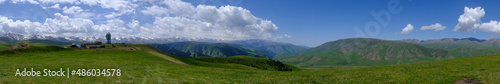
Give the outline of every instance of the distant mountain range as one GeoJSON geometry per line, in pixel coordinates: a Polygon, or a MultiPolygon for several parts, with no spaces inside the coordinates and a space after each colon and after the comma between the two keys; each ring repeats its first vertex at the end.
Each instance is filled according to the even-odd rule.
{"type": "Polygon", "coordinates": [[[494,47],[500,47],[500,39],[494,38],[488,40],[484,40],[475,38],[465,38],[461,39],[453,38],[445,38],[441,39],[426,40],[408,39],[398,40],[396,41],[404,42],[413,43],[421,45],[426,47],[433,48],[441,49],[446,50],[451,50],[462,47],[467,46],[475,46],[494,47]]]}
{"type": "Polygon", "coordinates": [[[453,58],[447,53],[449,52],[443,50],[426,48],[422,46],[416,44],[394,41],[381,40],[377,39],[359,38],[354,38],[352,39],[343,39],[335,41],[328,42],[321,45],[317,47],[306,50],[305,51],[293,54],[285,54],[276,56],[275,59],[279,60],[286,63],[303,67],[330,67],[353,66],[373,66],[384,65],[399,64],[417,62],[444,59],[453,58]]]}
{"type": "Polygon", "coordinates": [[[270,41],[266,40],[253,39],[251,40],[243,40],[228,42],[232,44],[237,44],[242,46],[255,48],[260,49],[267,50],[276,54],[280,54],[295,53],[308,49],[310,47],[304,46],[296,45],[288,43],[283,43],[270,41]]]}
{"type": "Polygon", "coordinates": [[[150,45],[167,53],[177,53],[177,55],[183,55],[178,57],[191,57],[189,58],[196,57],[226,57],[242,55],[255,57],[272,59],[273,58],[275,54],[271,52],[264,50],[248,47],[244,47],[239,45],[224,43],[216,43],[196,42],[173,42],[175,43],[159,44],[150,44],[150,45]],[[176,52],[178,51],[183,52],[181,53],[180,53],[176,52]],[[188,54],[183,54],[182,53],[186,53],[188,54]]]}
{"type": "Polygon", "coordinates": [[[420,44],[418,43],[430,44],[438,42],[451,42],[466,41],[481,43],[485,42],[486,41],[500,40],[496,38],[493,38],[489,40],[485,40],[469,37],[471,38],[461,38],[463,39],[455,38],[447,38],[437,39],[427,40],[411,39],[407,39],[397,40],[395,41],[406,42],[411,43],[415,43],[420,44]]]}
{"type": "MultiPolygon", "coordinates": [[[[472,56],[485,55],[500,54],[500,39],[494,38],[488,40],[484,40],[475,38],[465,38],[461,39],[453,38],[445,38],[441,39],[437,39],[421,41],[420,43],[416,43],[422,46],[429,48],[440,49],[444,50],[449,51],[452,56],[457,57],[468,57],[472,56]]],[[[409,42],[411,43],[415,43],[416,42],[409,42]]],[[[406,41],[401,41],[404,42],[406,41]]]]}
{"type": "Polygon", "coordinates": [[[244,55],[264,58],[268,58],[272,59],[275,55],[280,54],[296,53],[305,50],[309,48],[307,47],[295,45],[288,43],[283,43],[264,40],[252,39],[254,40],[244,40],[234,41],[222,43],[217,43],[195,42],[178,42],[162,44],[149,44],[167,53],[179,56],[180,57],[189,57],[187,58],[203,56],[214,57],[224,57],[240,55],[244,55]]]}
{"type": "Polygon", "coordinates": [[[354,38],[350,39],[344,39],[328,42],[321,45],[298,53],[288,54],[281,54],[276,56],[275,59],[290,64],[303,67],[333,67],[356,66],[371,66],[388,65],[417,62],[437,60],[447,59],[459,57],[466,57],[483,55],[500,54],[499,39],[482,40],[474,38],[466,38],[462,39],[448,38],[432,40],[404,39],[402,40],[392,41],[376,39],[362,38],[354,38]]]}

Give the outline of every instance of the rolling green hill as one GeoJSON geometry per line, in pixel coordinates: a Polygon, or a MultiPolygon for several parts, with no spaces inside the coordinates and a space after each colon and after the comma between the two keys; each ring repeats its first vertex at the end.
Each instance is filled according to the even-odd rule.
{"type": "Polygon", "coordinates": [[[494,38],[487,40],[481,43],[481,45],[493,47],[500,47],[500,39],[494,38]]]}
{"type": "Polygon", "coordinates": [[[448,84],[464,78],[468,78],[484,80],[488,83],[500,83],[500,55],[496,55],[469,57],[417,63],[388,66],[366,67],[358,67],[323,69],[296,71],[274,71],[262,70],[238,64],[233,64],[211,63],[172,56],[161,52],[150,46],[144,45],[135,45],[132,47],[140,47],[142,50],[124,50],[102,49],[88,49],[62,50],[20,53],[4,55],[0,55],[0,83],[345,83],[349,84],[358,83],[444,83],[448,84]],[[91,77],[87,76],[55,77],[24,77],[14,76],[16,69],[21,69],[24,68],[34,68],[35,70],[67,68],[74,69],[122,69],[122,75],[109,77],[101,76],[91,77]]]}
{"type": "MultiPolygon", "coordinates": [[[[274,53],[264,50],[253,48],[240,46],[231,44],[223,43],[215,43],[195,42],[174,42],[176,43],[160,44],[150,44],[153,46],[163,51],[175,51],[171,49],[174,49],[189,54],[189,56],[180,56],[183,57],[227,57],[232,56],[243,55],[255,57],[272,59],[274,55],[274,53]]],[[[170,54],[173,52],[166,52],[170,54]]]]}
{"type": "Polygon", "coordinates": [[[288,43],[282,43],[269,41],[263,40],[259,40],[255,39],[254,40],[250,40],[234,41],[229,43],[234,44],[236,44],[241,45],[246,47],[250,47],[260,49],[266,50],[272,52],[276,54],[282,54],[295,53],[308,49],[308,47],[299,46],[288,43]]]}
{"type": "Polygon", "coordinates": [[[149,44],[149,45],[154,47],[162,51],[163,52],[176,56],[186,58],[192,58],[191,53],[183,52],[173,48],[167,45],[163,44],[149,44]]]}
{"type": "Polygon", "coordinates": [[[428,61],[453,58],[447,51],[438,49],[431,49],[415,44],[402,42],[381,40],[377,39],[359,38],[354,38],[352,39],[343,39],[335,41],[325,43],[317,47],[309,49],[299,53],[295,54],[290,54],[278,55],[275,59],[279,60],[285,63],[303,67],[333,67],[356,66],[374,66],[387,65],[409,63],[428,61]]]}
{"type": "Polygon", "coordinates": [[[471,46],[467,46],[459,47],[449,51],[452,56],[457,57],[469,57],[474,56],[489,55],[500,54],[500,48],[498,47],[494,47],[478,45],[475,45],[471,46]]]}

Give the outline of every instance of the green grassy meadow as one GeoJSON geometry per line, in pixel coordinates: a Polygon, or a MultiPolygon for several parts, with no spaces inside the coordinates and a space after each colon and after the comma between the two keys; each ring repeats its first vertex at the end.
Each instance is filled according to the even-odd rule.
{"type": "Polygon", "coordinates": [[[124,50],[102,49],[79,49],[63,50],[17,53],[0,55],[0,83],[452,83],[456,80],[467,78],[480,79],[490,83],[500,83],[500,55],[494,55],[470,57],[459,58],[435,61],[387,66],[367,67],[355,67],[341,68],[319,69],[310,70],[306,69],[298,71],[277,71],[263,70],[239,64],[231,64],[211,63],[190,59],[177,57],[164,54],[175,60],[179,60],[187,64],[175,63],[150,52],[159,52],[159,50],[154,49],[150,46],[144,45],[137,45],[142,50],[124,50]],[[111,77],[102,76],[98,77],[84,77],[72,76],[68,78],[64,77],[24,77],[14,76],[17,69],[23,69],[25,68],[34,68],[34,70],[67,68],[74,69],[122,69],[122,75],[111,77]]]}

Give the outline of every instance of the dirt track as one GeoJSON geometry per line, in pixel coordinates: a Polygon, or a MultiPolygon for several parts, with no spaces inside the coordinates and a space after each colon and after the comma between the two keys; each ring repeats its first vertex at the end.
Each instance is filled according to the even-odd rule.
{"type": "Polygon", "coordinates": [[[175,63],[183,65],[189,65],[181,61],[166,55],[153,51],[146,51],[149,53],[160,57],[175,63]]]}

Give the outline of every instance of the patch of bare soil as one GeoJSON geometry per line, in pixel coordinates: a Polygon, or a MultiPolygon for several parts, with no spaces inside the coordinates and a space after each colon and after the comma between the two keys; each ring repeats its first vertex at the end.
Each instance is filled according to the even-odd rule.
{"type": "Polygon", "coordinates": [[[8,50],[21,49],[25,49],[29,47],[29,45],[23,44],[19,44],[21,45],[16,45],[6,49],[4,50],[8,50]]]}
{"type": "Polygon", "coordinates": [[[154,51],[148,51],[148,53],[158,56],[172,62],[183,65],[189,65],[177,59],[171,57],[164,54],[159,53],[154,51]]]}
{"type": "Polygon", "coordinates": [[[478,79],[464,78],[463,79],[457,80],[452,84],[473,84],[482,83],[486,84],[486,81],[480,80],[478,79]]]}

